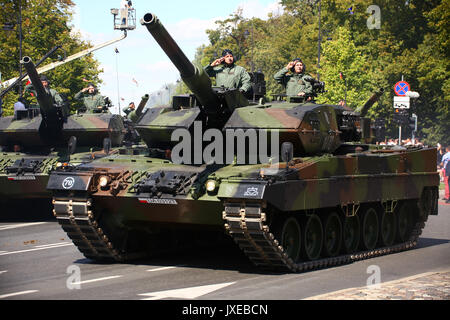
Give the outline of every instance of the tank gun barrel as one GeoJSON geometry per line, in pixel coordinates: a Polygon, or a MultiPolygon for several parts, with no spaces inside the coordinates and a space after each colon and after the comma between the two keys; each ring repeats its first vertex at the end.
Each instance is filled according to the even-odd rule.
{"type": "Polygon", "coordinates": [[[136,113],[139,117],[142,113],[143,109],[145,106],[149,98],[149,96],[150,95],[146,94],[141,98],[141,100],[137,108],[136,109],[136,113]]]}
{"type": "Polygon", "coordinates": [[[46,115],[50,114],[53,107],[52,99],[50,95],[46,91],[39,77],[34,64],[31,58],[25,55],[21,61],[25,68],[32,83],[33,87],[36,92],[36,98],[40,107],[42,115],[46,115]]]}
{"type": "Polygon", "coordinates": [[[373,94],[366,102],[362,107],[357,109],[356,111],[359,112],[361,117],[365,117],[368,111],[373,105],[376,101],[377,102],[384,92],[384,90],[383,88],[379,88],[378,91],[374,92],[373,94]]]}
{"type": "Polygon", "coordinates": [[[147,29],[178,70],[180,73],[182,79],[189,88],[192,91],[203,106],[207,114],[213,114],[217,112],[220,106],[220,102],[217,96],[212,89],[210,79],[203,69],[193,65],[186,56],[156,16],[156,15],[147,12],[141,20],[141,24],[147,27],[147,29]]]}
{"type": "MultiPolygon", "coordinates": [[[[12,89],[18,84],[25,78],[29,75],[25,72],[23,75],[18,78],[3,91],[0,94],[0,98],[2,97],[12,89]]],[[[35,67],[37,67],[43,62],[52,54],[58,49],[62,47],[59,45],[53,48],[42,57],[35,65],[35,67]]]]}

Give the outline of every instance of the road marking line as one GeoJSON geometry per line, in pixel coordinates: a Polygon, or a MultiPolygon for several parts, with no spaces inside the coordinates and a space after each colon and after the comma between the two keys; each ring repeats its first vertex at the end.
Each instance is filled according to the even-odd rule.
{"type": "Polygon", "coordinates": [[[63,244],[55,246],[39,247],[34,248],[25,250],[14,251],[8,252],[0,252],[0,256],[13,254],[29,252],[41,250],[56,248],[72,245],[74,244],[70,243],[65,243],[67,244],[63,244]]]}
{"type": "Polygon", "coordinates": [[[0,231],[5,230],[13,229],[18,228],[32,226],[44,224],[48,223],[46,222],[35,222],[33,223],[26,223],[20,224],[8,225],[0,226],[0,231]]]}
{"type": "Polygon", "coordinates": [[[79,285],[89,283],[95,282],[108,280],[122,277],[122,275],[118,275],[116,276],[112,276],[100,278],[88,280],[77,282],[71,283],[74,285],[79,285]]]}
{"type": "Polygon", "coordinates": [[[8,294],[0,295],[0,299],[8,298],[9,297],[21,295],[33,293],[38,292],[38,290],[26,290],[28,291],[24,291],[13,293],[8,294]]]}
{"type": "Polygon", "coordinates": [[[36,246],[33,248],[41,248],[50,247],[57,246],[61,246],[69,244],[72,244],[68,242],[60,242],[58,243],[49,244],[36,246]]]}
{"type": "Polygon", "coordinates": [[[3,271],[0,271],[0,275],[1,274],[8,272],[7,270],[3,271]]]}
{"type": "Polygon", "coordinates": [[[148,272],[153,272],[167,270],[179,267],[181,266],[170,266],[168,267],[160,267],[160,268],[145,270],[148,272]]]}

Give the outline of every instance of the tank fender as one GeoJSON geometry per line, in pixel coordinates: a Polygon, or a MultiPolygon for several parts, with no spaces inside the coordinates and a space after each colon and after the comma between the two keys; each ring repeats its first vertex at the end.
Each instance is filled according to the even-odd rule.
{"type": "Polygon", "coordinates": [[[264,199],[264,196],[267,184],[267,181],[261,181],[244,180],[240,181],[222,181],[219,188],[218,192],[217,197],[221,199],[231,199],[229,198],[238,199],[243,199],[260,200],[264,199]]]}

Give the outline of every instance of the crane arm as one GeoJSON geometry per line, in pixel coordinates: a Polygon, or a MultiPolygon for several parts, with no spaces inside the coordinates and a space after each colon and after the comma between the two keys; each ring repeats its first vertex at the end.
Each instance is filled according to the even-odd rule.
{"type": "MultiPolygon", "coordinates": [[[[92,52],[112,44],[122,40],[126,38],[127,33],[125,29],[122,36],[118,38],[99,44],[93,47],[79,52],[66,58],[65,60],[51,63],[47,65],[37,69],[37,73],[40,74],[46,72],[55,68],[61,65],[90,54],[92,52]]],[[[2,86],[7,87],[16,81],[18,77],[11,79],[1,83],[2,86]]],[[[27,81],[28,77],[27,76],[22,79],[27,81]]]]}

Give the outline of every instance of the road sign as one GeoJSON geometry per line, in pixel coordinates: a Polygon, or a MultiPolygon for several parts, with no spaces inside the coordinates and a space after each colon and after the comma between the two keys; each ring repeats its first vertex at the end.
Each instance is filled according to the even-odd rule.
{"type": "Polygon", "coordinates": [[[400,96],[394,96],[394,108],[397,109],[409,109],[410,107],[410,97],[400,96]]]}
{"type": "Polygon", "coordinates": [[[398,81],[394,86],[394,91],[397,96],[405,96],[406,94],[410,89],[410,85],[405,81],[398,81]]]}

